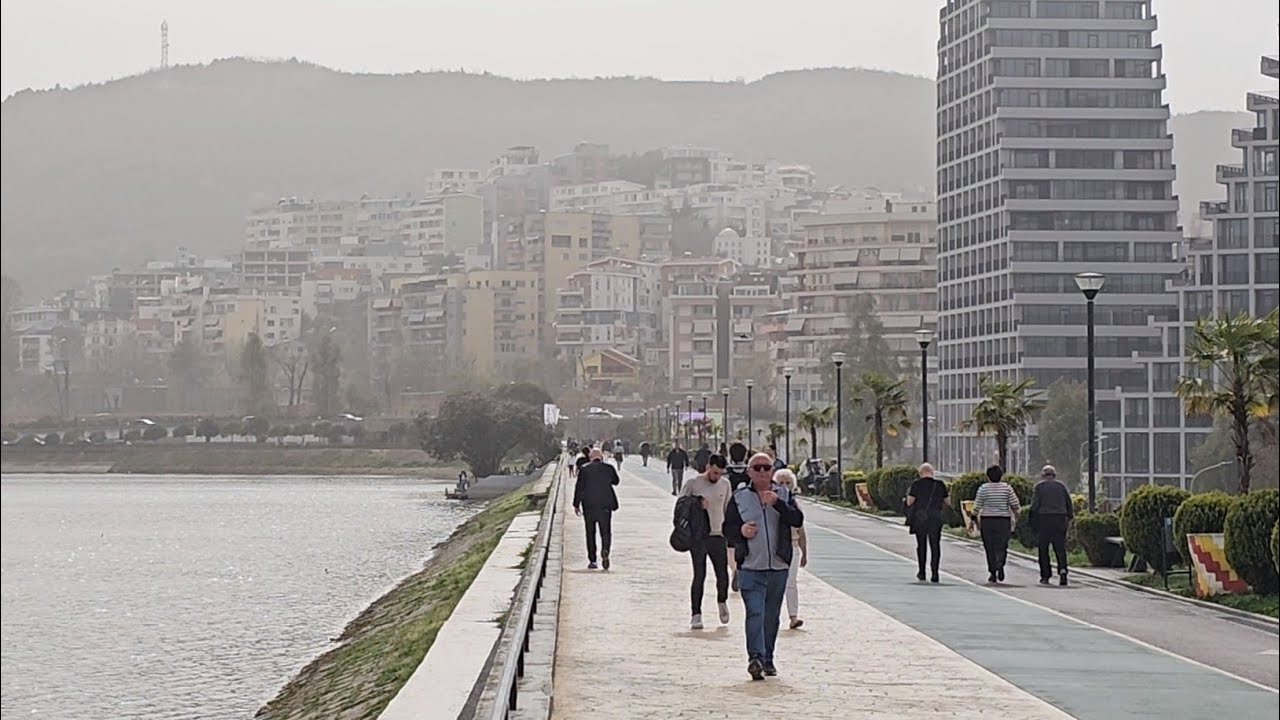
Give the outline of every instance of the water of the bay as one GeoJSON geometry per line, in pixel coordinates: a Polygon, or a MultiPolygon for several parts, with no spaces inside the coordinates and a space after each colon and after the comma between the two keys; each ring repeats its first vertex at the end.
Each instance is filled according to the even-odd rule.
{"type": "Polygon", "coordinates": [[[349,620],[401,577],[419,568],[433,547],[474,510],[445,502],[442,485],[398,478],[354,478],[40,475],[5,474],[0,482],[2,501],[2,653],[0,707],[5,717],[86,718],[247,718],[311,657],[327,648],[349,620]]]}

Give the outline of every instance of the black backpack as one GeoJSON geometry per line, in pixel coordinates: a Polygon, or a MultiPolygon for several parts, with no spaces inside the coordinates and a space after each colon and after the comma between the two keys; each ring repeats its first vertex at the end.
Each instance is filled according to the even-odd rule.
{"type": "Polygon", "coordinates": [[[677,552],[689,552],[694,542],[697,531],[693,512],[702,512],[701,496],[681,496],[676,502],[673,514],[673,530],[669,539],[670,546],[677,552]]]}

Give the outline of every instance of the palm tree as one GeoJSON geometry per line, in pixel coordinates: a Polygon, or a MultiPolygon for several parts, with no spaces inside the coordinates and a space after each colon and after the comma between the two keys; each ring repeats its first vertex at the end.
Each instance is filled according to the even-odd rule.
{"type": "Polygon", "coordinates": [[[822,408],[812,406],[801,412],[797,421],[797,428],[810,434],[811,442],[811,452],[816,456],[818,447],[817,434],[819,429],[831,427],[834,423],[835,406],[829,405],[822,408]]]}
{"type": "Polygon", "coordinates": [[[1009,381],[996,380],[990,376],[982,376],[978,386],[985,397],[973,409],[971,418],[961,422],[958,428],[962,431],[975,430],[978,436],[993,434],[997,445],[999,467],[1007,468],[1009,439],[1021,432],[1032,421],[1033,415],[1044,407],[1043,392],[1030,390],[1035,380],[1009,381]]]}
{"type": "Polygon", "coordinates": [[[786,434],[786,427],[783,423],[771,422],[768,425],[766,438],[769,445],[776,445],[777,441],[786,434]]]}
{"type": "Polygon", "coordinates": [[[884,463],[884,444],[886,435],[896,437],[900,431],[912,427],[907,415],[908,400],[906,395],[905,380],[895,380],[877,371],[868,371],[861,374],[853,385],[854,396],[853,403],[858,406],[868,406],[872,409],[866,416],[866,420],[872,424],[871,433],[875,443],[877,468],[882,468],[884,463]]]}
{"type": "Polygon", "coordinates": [[[1230,421],[1240,476],[1239,487],[1242,494],[1249,492],[1254,461],[1250,446],[1249,430],[1251,421],[1263,423],[1272,415],[1276,399],[1276,377],[1280,364],[1277,359],[1277,311],[1273,309],[1265,318],[1253,318],[1243,312],[1235,317],[1205,318],[1197,321],[1187,347],[1187,365],[1192,374],[1180,377],[1174,391],[1183,401],[1186,413],[1227,417],[1230,421]]]}

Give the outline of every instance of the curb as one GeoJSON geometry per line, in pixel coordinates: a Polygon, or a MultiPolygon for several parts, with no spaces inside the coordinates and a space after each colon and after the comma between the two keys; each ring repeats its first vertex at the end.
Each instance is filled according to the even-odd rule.
{"type": "MultiPolygon", "coordinates": [[[[1280,635],[1280,620],[1267,616],[1165,591],[1094,573],[1078,567],[1070,569],[1072,573],[1117,587],[1179,602],[1215,612],[1245,623],[1254,628],[1280,635]]],[[[809,496],[808,498],[828,509],[843,512],[850,515],[875,520],[896,526],[900,525],[901,518],[881,516],[858,511],[832,503],[824,499],[809,496]]],[[[943,533],[945,538],[974,545],[981,545],[980,540],[943,533]]],[[[1038,557],[1017,550],[1009,549],[1009,554],[1031,561],[1038,561],[1038,557]]]]}

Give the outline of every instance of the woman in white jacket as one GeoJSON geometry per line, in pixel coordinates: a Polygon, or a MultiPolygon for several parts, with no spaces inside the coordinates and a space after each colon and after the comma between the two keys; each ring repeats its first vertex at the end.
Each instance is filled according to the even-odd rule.
{"type": "MultiPolygon", "coordinates": [[[[804,527],[792,528],[792,542],[793,552],[788,574],[785,596],[787,609],[790,620],[789,625],[790,629],[799,629],[803,624],[803,620],[799,617],[798,586],[797,582],[799,570],[807,565],[807,535],[804,527]]],[[[773,480],[791,491],[794,496],[798,496],[797,479],[792,471],[784,468],[776,471],[773,480]]]]}

